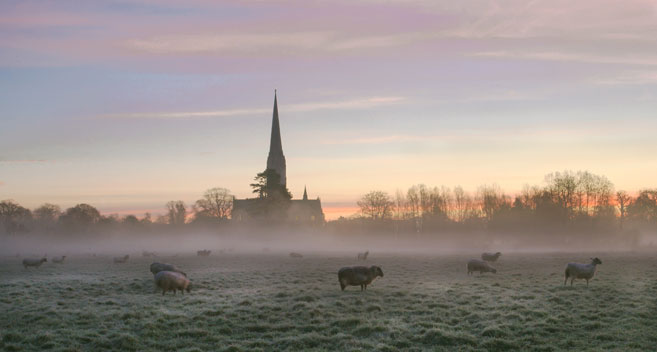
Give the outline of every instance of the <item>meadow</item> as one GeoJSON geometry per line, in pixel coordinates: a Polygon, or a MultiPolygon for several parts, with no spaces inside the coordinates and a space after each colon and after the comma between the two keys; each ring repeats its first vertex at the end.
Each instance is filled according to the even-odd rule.
{"type": "Polygon", "coordinates": [[[353,253],[304,253],[304,258],[291,258],[285,253],[240,254],[228,253],[199,257],[192,254],[154,259],[140,257],[135,252],[126,264],[112,264],[112,257],[70,256],[65,264],[46,263],[38,269],[23,269],[20,258],[4,257],[0,259],[0,351],[77,351],[104,350],[127,351],[167,350],[188,351],[321,351],[328,350],[399,351],[441,350],[452,351],[553,351],[562,350],[591,351],[611,350],[634,351],[656,350],[657,342],[657,255],[625,253],[564,253],[504,254],[495,265],[499,273],[468,276],[465,271],[466,261],[479,254],[446,254],[424,255],[372,253],[364,265],[380,265],[385,273],[363,292],[356,286],[341,292],[336,275],[339,267],[358,264],[353,253]],[[163,296],[155,291],[149,265],[154,260],[176,264],[187,272],[193,283],[192,294],[163,296]],[[603,261],[589,287],[581,280],[572,287],[563,285],[564,265],[571,261],[586,262],[594,254],[603,261]]]}

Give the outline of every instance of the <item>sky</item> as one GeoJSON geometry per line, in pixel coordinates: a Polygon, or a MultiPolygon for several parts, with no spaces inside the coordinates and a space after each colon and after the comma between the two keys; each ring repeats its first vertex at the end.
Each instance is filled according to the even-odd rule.
{"type": "Polygon", "coordinates": [[[526,184],[541,185],[547,173],[566,170],[585,170],[608,177],[617,188],[632,192],[657,186],[657,1],[632,1],[432,1],[426,0],[357,1],[204,1],[200,0],[70,1],[3,0],[0,4],[0,199],[12,199],[31,209],[47,201],[66,207],[88,202],[106,213],[162,213],[168,200],[184,200],[189,206],[209,188],[224,187],[240,198],[251,196],[250,182],[266,165],[274,92],[277,88],[283,148],[287,161],[288,188],[297,199],[306,185],[310,198],[320,197],[328,219],[354,212],[358,198],[372,189],[393,193],[416,184],[459,186],[473,192],[482,184],[496,184],[511,195],[526,184]]]}

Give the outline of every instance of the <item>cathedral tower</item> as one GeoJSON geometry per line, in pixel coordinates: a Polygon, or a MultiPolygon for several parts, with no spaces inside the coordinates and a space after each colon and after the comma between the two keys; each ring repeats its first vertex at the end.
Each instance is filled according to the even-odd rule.
{"type": "Polygon", "coordinates": [[[277,103],[277,96],[275,90],[275,97],[273,111],[272,127],[271,132],[270,148],[267,161],[267,169],[274,169],[280,176],[281,185],[286,185],[286,163],[282,148],[277,103]]]}

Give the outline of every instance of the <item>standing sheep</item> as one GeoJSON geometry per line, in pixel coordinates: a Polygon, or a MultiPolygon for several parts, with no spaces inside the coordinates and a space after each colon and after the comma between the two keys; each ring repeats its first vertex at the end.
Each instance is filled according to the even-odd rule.
{"type": "Polygon", "coordinates": [[[485,272],[489,272],[496,273],[497,271],[496,269],[490,266],[487,262],[481,260],[473,259],[472,259],[468,261],[467,266],[467,271],[468,275],[472,275],[471,274],[476,271],[479,271],[480,273],[481,274],[485,272]]]}
{"type": "Polygon", "coordinates": [[[162,289],[162,296],[168,291],[173,291],[175,296],[177,290],[180,290],[183,295],[184,291],[191,292],[190,287],[191,284],[189,279],[181,273],[169,271],[159,271],[154,277],[155,283],[158,289],[162,289]]]}
{"type": "Polygon", "coordinates": [[[209,256],[211,254],[211,250],[201,250],[197,251],[197,256],[209,256]]]}
{"type": "Polygon", "coordinates": [[[114,257],[113,260],[114,263],[125,263],[129,259],[129,255],[125,255],[124,257],[114,257]]]}
{"type": "Polygon", "coordinates": [[[571,287],[573,284],[574,279],[585,279],[588,288],[589,280],[592,279],[596,271],[596,266],[602,263],[600,259],[596,257],[597,258],[590,258],[592,263],[588,264],[572,263],[568,263],[565,270],[565,277],[564,284],[565,286],[569,278],[571,279],[571,287]]]}
{"type": "Polygon", "coordinates": [[[492,253],[486,253],[486,252],[481,255],[482,260],[489,262],[496,262],[501,255],[501,253],[500,252],[492,253]]]}
{"type": "Polygon", "coordinates": [[[47,262],[47,258],[43,257],[45,258],[37,259],[27,259],[27,258],[22,261],[22,263],[25,269],[26,269],[31,266],[39,268],[37,267],[39,267],[43,264],[41,263],[47,262]]]}
{"type": "Polygon", "coordinates": [[[67,256],[63,256],[59,257],[56,257],[52,258],[52,260],[54,263],[63,264],[66,257],[67,256]]]}
{"type": "Polygon", "coordinates": [[[358,260],[363,260],[363,261],[367,260],[368,254],[369,256],[369,251],[365,251],[367,252],[359,253],[358,252],[357,259],[358,260]]]}
{"type": "Polygon", "coordinates": [[[344,267],[339,270],[338,277],[342,292],[346,286],[360,286],[362,292],[377,276],[383,277],[383,273],[380,267],[376,266],[367,267],[361,266],[356,266],[352,267],[344,267]]]}
{"type": "Polygon", "coordinates": [[[289,255],[290,257],[295,258],[303,258],[303,255],[299,253],[295,252],[290,252],[289,255]]]}
{"type": "Polygon", "coordinates": [[[160,272],[165,271],[177,272],[185,276],[186,278],[187,274],[177,267],[175,265],[155,262],[150,265],[150,271],[155,275],[160,272]]]}

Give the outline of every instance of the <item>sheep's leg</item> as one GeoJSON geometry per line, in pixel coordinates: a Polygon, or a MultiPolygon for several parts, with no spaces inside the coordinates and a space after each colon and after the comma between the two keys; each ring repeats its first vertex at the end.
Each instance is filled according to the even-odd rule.
{"type": "Polygon", "coordinates": [[[570,285],[573,286],[574,278],[573,276],[571,279],[571,281],[570,285]]]}
{"type": "Polygon", "coordinates": [[[361,291],[364,291],[364,285],[361,284],[360,287],[361,287],[361,291]]]}
{"type": "Polygon", "coordinates": [[[566,274],[564,281],[564,285],[568,284],[567,283],[568,277],[566,274]]]}
{"type": "Polygon", "coordinates": [[[588,288],[589,285],[589,280],[587,277],[586,282],[588,288]]]}
{"type": "Polygon", "coordinates": [[[162,294],[164,297],[166,290],[165,289],[162,289],[162,294]]]}

